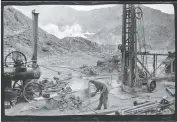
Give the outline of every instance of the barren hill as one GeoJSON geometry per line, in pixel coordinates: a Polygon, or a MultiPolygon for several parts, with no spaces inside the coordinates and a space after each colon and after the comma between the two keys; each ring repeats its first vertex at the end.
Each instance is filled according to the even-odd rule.
{"type": "MultiPolygon", "coordinates": [[[[27,55],[31,57],[32,51],[32,21],[26,16],[17,10],[11,7],[5,7],[4,12],[4,43],[5,51],[8,51],[9,48],[14,48],[21,51],[27,55]]],[[[39,56],[52,55],[67,55],[67,54],[76,52],[81,51],[86,53],[89,52],[102,52],[102,48],[107,49],[112,49],[112,47],[108,48],[108,46],[106,47],[90,41],[81,37],[66,37],[62,39],[58,39],[58,38],[46,32],[40,28],[39,27],[38,34],[38,50],[39,56]]]]}
{"type": "MultiPolygon", "coordinates": [[[[44,9],[39,9],[41,21],[44,25],[50,23],[57,25],[60,30],[67,25],[71,26],[75,24],[79,24],[81,26],[83,33],[89,32],[90,33],[95,33],[92,35],[84,35],[87,36],[91,41],[98,42],[104,44],[114,44],[119,43],[121,42],[122,28],[122,5],[117,5],[113,7],[112,7],[97,9],[89,11],[78,11],[74,9],[70,8],[66,6],[56,6],[50,9],[51,10],[46,10],[43,13],[44,9]]],[[[144,25],[145,37],[147,43],[150,44],[151,48],[160,49],[166,50],[170,48],[174,48],[173,43],[174,45],[175,35],[175,27],[174,29],[175,24],[174,15],[167,14],[162,12],[159,10],[154,9],[141,5],[139,6],[142,8],[143,14],[143,21],[142,25],[144,25]],[[162,46],[162,45],[166,45],[167,46],[162,46]]]]}

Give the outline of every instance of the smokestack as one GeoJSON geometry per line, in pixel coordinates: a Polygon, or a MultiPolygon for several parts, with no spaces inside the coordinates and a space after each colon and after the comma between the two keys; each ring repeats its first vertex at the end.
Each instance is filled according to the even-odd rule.
{"type": "Polygon", "coordinates": [[[32,34],[33,32],[33,52],[32,56],[33,64],[37,64],[37,49],[38,35],[38,14],[40,13],[35,13],[35,10],[33,10],[32,13],[32,17],[33,25],[32,26],[33,30],[32,34]]]}

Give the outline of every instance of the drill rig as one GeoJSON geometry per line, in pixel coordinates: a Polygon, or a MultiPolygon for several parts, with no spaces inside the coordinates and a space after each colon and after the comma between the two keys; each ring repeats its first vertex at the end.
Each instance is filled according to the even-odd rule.
{"type": "Polygon", "coordinates": [[[138,6],[133,5],[135,4],[124,4],[123,7],[122,27],[122,45],[117,46],[119,47],[117,48],[121,50],[122,55],[121,66],[121,70],[122,74],[121,75],[121,79],[123,86],[123,90],[127,89],[124,87],[131,88],[135,87],[138,82],[142,85],[147,85],[148,92],[152,92],[156,87],[156,79],[155,73],[158,68],[157,65],[157,57],[158,55],[163,56],[168,56],[168,54],[160,54],[150,53],[146,51],[147,45],[145,42],[144,28],[143,23],[143,14],[142,9],[138,6]],[[148,72],[147,56],[153,56],[153,73],[148,72]]]}
{"type": "Polygon", "coordinates": [[[3,77],[5,92],[5,101],[12,102],[10,101],[15,99],[15,103],[22,100],[22,99],[27,101],[29,102],[35,98],[36,97],[38,97],[42,95],[42,87],[38,82],[39,77],[40,79],[41,73],[38,63],[37,65],[37,49],[38,29],[38,13],[35,13],[34,9],[32,12],[33,22],[33,55],[31,61],[27,61],[27,59],[25,55],[22,52],[18,51],[13,51],[9,53],[9,54],[5,56],[4,65],[4,77],[3,77]]]}

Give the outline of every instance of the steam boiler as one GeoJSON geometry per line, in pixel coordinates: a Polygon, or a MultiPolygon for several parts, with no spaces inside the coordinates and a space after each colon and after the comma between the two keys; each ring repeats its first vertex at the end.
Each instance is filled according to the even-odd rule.
{"type": "Polygon", "coordinates": [[[33,52],[31,61],[27,61],[27,58],[22,52],[18,51],[13,51],[8,54],[5,56],[4,65],[4,71],[3,75],[4,75],[3,79],[2,79],[4,83],[4,99],[5,101],[10,102],[11,105],[14,105],[14,102],[11,101],[15,101],[16,104],[19,101],[24,100],[28,102],[29,102],[35,98],[36,97],[38,97],[42,95],[42,87],[38,81],[41,75],[41,71],[39,66],[37,63],[37,50],[38,30],[38,14],[40,13],[35,13],[35,10],[32,11],[33,33],[33,52]]]}

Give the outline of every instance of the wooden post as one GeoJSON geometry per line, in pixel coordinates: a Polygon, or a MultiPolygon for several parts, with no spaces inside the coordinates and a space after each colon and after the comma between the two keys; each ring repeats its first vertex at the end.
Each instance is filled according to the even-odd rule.
{"type": "Polygon", "coordinates": [[[171,69],[170,73],[173,73],[173,61],[170,62],[171,67],[170,65],[170,71],[171,69]]]}
{"type": "Polygon", "coordinates": [[[88,92],[89,100],[89,104],[90,104],[91,92],[90,86],[90,82],[88,82],[88,92]]]}
{"type": "Polygon", "coordinates": [[[153,75],[155,78],[155,66],[156,60],[154,59],[156,59],[154,54],[153,57],[153,75]]]}
{"type": "Polygon", "coordinates": [[[157,64],[158,60],[157,62],[157,56],[159,55],[156,55],[156,64],[155,69],[157,68],[157,64]]]}

